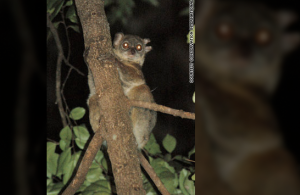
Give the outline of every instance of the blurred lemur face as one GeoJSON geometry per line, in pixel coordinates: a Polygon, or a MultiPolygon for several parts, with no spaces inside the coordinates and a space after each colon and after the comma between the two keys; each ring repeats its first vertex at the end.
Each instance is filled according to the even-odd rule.
{"type": "Polygon", "coordinates": [[[278,77],[280,69],[279,65],[284,54],[293,47],[290,39],[286,39],[283,32],[284,28],[292,21],[292,15],[288,13],[279,14],[260,6],[250,3],[249,4],[236,2],[233,4],[220,2],[212,11],[206,23],[203,31],[198,34],[196,29],[197,36],[196,53],[196,59],[200,61],[202,70],[214,77],[219,79],[221,78],[243,83],[249,83],[260,86],[263,85],[265,89],[269,90],[273,89],[278,77]],[[284,19],[279,17],[287,18],[284,25],[284,19]]]}
{"type": "Polygon", "coordinates": [[[140,37],[132,35],[125,35],[121,33],[117,33],[115,36],[114,43],[114,53],[121,59],[125,60],[129,62],[134,62],[142,66],[144,61],[145,54],[151,50],[152,48],[151,46],[147,46],[145,45],[151,41],[148,39],[141,39],[140,37]]]}

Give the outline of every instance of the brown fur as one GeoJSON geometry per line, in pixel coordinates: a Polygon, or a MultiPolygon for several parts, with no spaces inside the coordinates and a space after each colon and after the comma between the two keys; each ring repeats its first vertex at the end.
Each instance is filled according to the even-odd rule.
{"type": "Polygon", "coordinates": [[[235,1],[215,1],[215,6],[209,5],[211,11],[206,11],[205,19],[202,24],[196,25],[197,42],[196,47],[196,80],[197,92],[196,101],[199,106],[196,120],[202,121],[201,128],[196,127],[201,133],[203,142],[201,152],[197,151],[196,160],[202,160],[200,169],[204,173],[200,177],[200,183],[195,185],[204,185],[207,177],[210,182],[211,190],[218,193],[206,193],[207,189],[196,192],[200,194],[222,194],[215,188],[228,190],[238,195],[293,195],[300,194],[299,174],[294,160],[284,146],[279,130],[277,122],[268,101],[269,96],[275,90],[280,73],[280,64],[285,54],[297,45],[297,34],[282,32],[291,21],[288,13],[281,15],[258,4],[235,1]],[[228,20],[233,27],[233,37],[227,41],[219,40],[212,29],[219,21],[228,20]],[[255,45],[251,33],[267,24],[272,37],[271,42],[263,46],[255,45]],[[286,19],[278,20],[282,15],[286,19]],[[229,186],[226,189],[221,186],[229,186]]]}
{"type": "MultiPolygon", "coordinates": [[[[148,39],[141,39],[140,37],[132,35],[125,35],[122,33],[117,33],[113,42],[114,47],[113,51],[117,59],[116,64],[118,68],[119,75],[125,95],[131,100],[137,100],[149,102],[154,102],[154,99],[149,88],[145,82],[144,76],[141,69],[145,58],[145,54],[151,50],[151,46],[147,46],[145,45],[151,41],[148,39]],[[130,46],[128,49],[121,48],[124,41],[128,42],[130,46]],[[142,51],[137,51],[134,47],[139,43],[142,47],[142,51]],[[133,55],[131,50],[135,50],[133,55]]],[[[149,138],[150,134],[156,123],[156,112],[154,111],[142,108],[138,108],[132,107],[129,113],[132,121],[133,129],[134,134],[139,148],[143,148],[147,142],[149,138]]],[[[90,95],[88,100],[88,104],[90,103],[90,99],[95,97],[95,89],[92,75],[89,70],[88,82],[90,87],[90,95]]],[[[90,120],[93,130],[97,129],[97,125],[99,124],[99,120],[100,115],[91,111],[90,120]]]]}

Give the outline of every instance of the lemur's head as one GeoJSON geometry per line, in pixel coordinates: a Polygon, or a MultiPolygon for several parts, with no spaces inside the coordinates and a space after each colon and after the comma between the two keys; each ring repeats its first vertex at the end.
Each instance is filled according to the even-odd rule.
{"type": "Polygon", "coordinates": [[[113,43],[115,55],[124,61],[134,62],[142,66],[145,58],[145,54],[152,50],[152,46],[147,46],[145,45],[151,41],[147,38],[143,39],[137,36],[133,35],[125,35],[122,33],[116,33],[113,43]]]}

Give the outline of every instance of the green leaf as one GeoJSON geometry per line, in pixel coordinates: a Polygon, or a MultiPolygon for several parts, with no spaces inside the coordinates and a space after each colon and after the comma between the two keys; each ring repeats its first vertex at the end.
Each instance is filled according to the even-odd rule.
{"type": "Polygon", "coordinates": [[[105,7],[110,5],[115,2],[112,0],[105,0],[104,5],[105,7]]]}
{"type": "Polygon", "coordinates": [[[76,166],[78,162],[78,160],[81,154],[81,151],[79,151],[77,152],[71,156],[71,160],[70,161],[69,166],[65,167],[64,174],[65,172],[63,179],[63,183],[66,184],[69,180],[71,177],[76,166]]]}
{"type": "Polygon", "coordinates": [[[195,193],[195,186],[193,181],[188,178],[190,174],[190,172],[185,169],[182,169],[180,173],[179,180],[179,186],[181,190],[184,195],[194,195],[195,193]]]}
{"type": "Polygon", "coordinates": [[[69,6],[73,5],[73,0],[70,0],[66,2],[65,6],[69,6]]]}
{"type": "Polygon", "coordinates": [[[51,14],[50,11],[50,10],[54,10],[52,11],[51,11],[52,13],[55,9],[55,5],[59,4],[61,1],[62,0],[47,0],[47,12],[51,14]]]}
{"type": "MultiPolygon", "coordinates": [[[[66,14],[66,18],[68,18],[71,22],[75,23],[79,22],[77,21],[77,17],[75,7],[74,5],[73,5],[69,7],[67,12],[66,14]]],[[[73,120],[77,120],[79,119],[75,119],[73,120]]]]}
{"type": "Polygon", "coordinates": [[[159,6],[159,1],[157,0],[142,0],[145,2],[149,3],[154,6],[157,7],[159,6]]]}
{"type": "Polygon", "coordinates": [[[189,158],[190,158],[192,154],[193,155],[195,152],[195,146],[190,152],[189,150],[188,157],[189,158]]]}
{"type": "Polygon", "coordinates": [[[70,118],[74,120],[78,120],[82,118],[84,115],[86,111],[85,110],[83,107],[77,107],[73,109],[72,109],[69,115],[70,118]]]}
{"type": "Polygon", "coordinates": [[[188,7],[184,8],[184,9],[180,11],[179,15],[182,16],[188,16],[189,14],[189,7],[188,7]]]}
{"type": "MultiPolygon", "coordinates": [[[[73,163],[71,163],[70,162],[69,166],[65,167],[64,173],[65,173],[63,177],[63,184],[67,184],[67,183],[71,177],[73,173],[75,167],[73,163]]],[[[72,159],[74,159],[74,155],[73,154],[72,159]]],[[[70,161],[72,162],[72,160],[70,161]]]]}
{"type": "MultiPolygon", "coordinates": [[[[153,168],[155,172],[161,180],[162,181],[164,185],[171,194],[175,194],[174,193],[178,185],[178,177],[176,172],[174,168],[172,167],[166,162],[161,158],[154,159],[150,157],[148,158],[153,159],[149,161],[151,162],[150,163],[153,168]]],[[[145,190],[150,194],[153,192],[155,194],[156,194],[152,187],[148,182],[150,181],[146,180],[146,183],[144,183],[145,190]]]]}
{"type": "Polygon", "coordinates": [[[101,186],[102,189],[100,190],[103,191],[111,192],[111,189],[109,181],[105,180],[101,180],[103,179],[96,181],[95,184],[96,184],[100,186],[101,186]]]}
{"type": "Polygon", "coordinates": [[[59,22],[54,22],[53,25],[57,30],[58,27],[60,23],[61,25],[61,21],[57,21],[59,22]]]}
{"type": "Polygon", "coordinates": [[[101,164],[105,170],[105,171],[109,171],[108,170],[107,162],[105,158],[103,158],[102,157],[101,164]]]}
{"type": "Polygon", "coordinates": [[[71,138],[65,136],[69,136],[65,134],[61,137],[65,137],[64,138],[60,138],[62,139],[59,141],[59,147],[62,148],[60,149],[64,151],[70,147],[71,140],[72,136],[72,133],[70,129],[71,134],[71,138]]]}
{"type": "Polygon", "coordinates": [[[90,168],[86,177],[87,180],[92,183],[100,179],[100,176],[102,176],[102,170],[99,166],[96,168],[90,168]]]}
{"type": "Polygon", "coordinates": [[[47,179],[47,186],[52,185],[50,184],[54,184],[53,183],[52,179],[47,179]]]}
{"type": "Polygon", "coordinates": [[[177,155],[173,158],[180,161],[185,162],[184,159],[185,158],[181,155],[177,155]]]}
{"type": "MultiPolygon", "coordinates": [[[[46,188],[47,193],[51,191],[54,185],[54,183],[49,183],[51,184],[47,185],[47,190],[46,188]]],[[[51,180],[52,180],[52,179],[51,178],[51,180]]]]}
{"type": "Polygon", "coordinates": [[[60,176],[61,174],[65,174],[67,169],[70,167],[71,157],[71,149],[69,146],[69,148],[61,153],[58,160],[58,164],[57,175],[60,176]]]}
{"type": "Polygon", "coordinates": [[[195,180],[195,174],[193,174],[191,178],[194,182],[195,180]]]}
{"type": "MultiPolygon", "coordinates": [[[[55,152],[56,146],[58,144],[51,142],[47,142],[47,154],[51,154],[55,152]]],[[[47,159],[48,161],[48,158],[47,159]]]]}
{"type": "Polygon", "coordinates": [[[76,32],[80,33],[80,30],[78,25],[69,25],[68,27],[72,29],[76,32]]]}
{"type": "Polygon", "coordinates": [[[76,145],[81,149],[84,149],[85,145],[87,141],[88,140],[84,140],[77,138],[75,140],[76,145]]]}
{"type": "Polygon", "coordinates": [[[160,172],[159,177],[164,185],[167,189],[170,194],[174,194],[174,192],[178,185],[178,180],[177,175],[168,171],[166,171],[161,173],[160,172]]]}
{"type": "Polygon", "coordinates": [[[169,153],[165,155],[164,158],[165,161],[169,162],[171,159],[172,158],[170,153],[169,153]]]}
{"type": "Polygon", "coordinates": [[[164,171],[163,169],[165,168],[169,170],[170,172],[175,173],[175,169],[172,167],[166,162],[162,159],[160,158],[156,158],[158,159],[154,159],[150,161],[150,163],[154,170],[158,173],[164,171]]]}
{"type": "Polygon", "coordinates": [[[186,179],[184,183],[185,190],[186,188],[189,194],[190,195],[195,195],[195,185],[194,181],[187,179],[186,179]]]}
{"type": "Polygon", "coordinates": [[[65,126],[67,127],[64,127],[61,131],[59,135],[61,139],[70,140],[72,139],[72,132],[69,126],[65,126]]]}
{"type": "Polygon", "coordinates": [[[75,134],[77,138],[81,140],[85,140],[85,141],[89,139],[90,135],[86,127],[84,126],[77,126],[73,127],[74,134],[75,134]]]}
{"type": "Polygon", "coordinates": [[[73,157],[74,155],[73,164],[75,168],[76,166],[78,161],[81,155],[81,151],[79,151],[77,152],[71,156],[73,157]]]}
{"type": "Polygon", "coordinates": [[[104,195],[110,195],[111,193],[110,185],[108,181],[104,180],[99,180],[93,183],[85,189],[83,193],[81,194],[84,195],[93,195],[97,194],[104,195]]]}
{"type": "Polygon", "coordinates": [[[50,5],[46,8],[50,11],[48,13],[52,14],[50,16],[50,20],[52,21],[59,12],[61,9],[64,3],[64,0],[58,0],[54,2],[51,8],[50,5]],[[52,9],[55,8],[55,9],[53,12],[52,9]]]}
{"type": "Polygon", "coordinates": [[[47,14],[48,13],[51,15],[55,10],[55,8],[50,8],[52,9],[47,10],[47,14]]]}
{"type": "MultiPolygon", "coordinates": [[[[91,185],[89,182],[88,183],[86,179],[82,185],[81,185],[77,191],[77,192],[84,192],[87,187],[91,185]],[[88,185],[86,184],[89,183],[88,185]]],[[[83,193],[79,193],[81,194],[83,193]]]]}
{"type": "Polygon", "coordinates": [[[63,139],[59,141],[59,145],[62,151],[63,150],[64,151],[68,148],[69,148],[71,141],[72,140],[65,140],[63,139]]]}
{"type": "Polygon", "coordinates": [[[161,152],[159,144],[157,144],[156,140],[152,132],[149,139],[149,140],[145,146],[144,148],[150,155],[154,155],[161,154],[161,152]]]}
{"type": "MultiPolygon", "coordinates": [[[[146,195],[156,195],[158,194],[153,191],[149,191],[145,190],[147,191],[146,195]]],[[[149,184],[150,186],[150,183],[149,184]]]]}
{"type": "Polygon", "coordinates": [[[60,182],[55,184],[54,184],[50,190],[48,192],[48,188],[47,191],[47,195],[57,195],[61,190],[64,185],[62,182],[60,182]]]}
{"type": "Polygon", "coordinates": [[[101,161],[104,157],[104,155],[102,151],[100,150],[99,150],[96,155],[94,161],[98,162],[99,164],[101,161]]]}
{"type": "Polygon", "coordinates": [[[163,140],[162,143],[165,149],[170,153],[173,153],[171,152],[175,149],[176,145],[176,139],[172,136],[168,134],[167,134],[163,140]]]}
{"type": "Polygon", "coordinates": [[[59,155],[55,153],[56,144],[51,142],[47,142],[47,176],[50,177],[51,177],[51,174],[56,175],[58,159],[59,155]]]}
{"type": "Polygon", "coordinates": [[[94,195],[111,195],[111,192],[100,191],[93,194],[94,195]]]}
{"type": "Polygon", "coordinates": [[[175,195],[182,195],[183,194],[181,190],[179,189],[174,189],[176,190],[172,193],[175,195]]]}

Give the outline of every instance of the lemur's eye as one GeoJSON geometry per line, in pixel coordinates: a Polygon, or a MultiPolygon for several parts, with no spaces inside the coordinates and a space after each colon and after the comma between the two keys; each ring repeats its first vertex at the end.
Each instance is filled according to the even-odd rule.
{"type": "Polygon", "coordinates": [[[227,22],[223,22],[219,24],[218,25],[215,30],[216,30],[216,33],[219,38],[223,40],[228,40],[232,38],[234,33],[234,32],[233,28],[231,24],[227,22]]]}
{"type": "Polygon", "coordinates": [[[128,49],[129,47],[129,43],[125,42],[122,44],[122,46],[124,49],[128,49]]]}
{"type": "Polygon", "coordinates": [[[139,43],[137,46],[136,44],[136,49],[137,51],[141,51],[142,49],[142,47],[139,43]]]}
{"type": "Polygon", "coordinates": [[[265,29],[261,29],[257,31],[254,38],[257,44],[263,46],[268,44],[271,40],[271,32],[270,34],[269,30],[265,29]]]}

